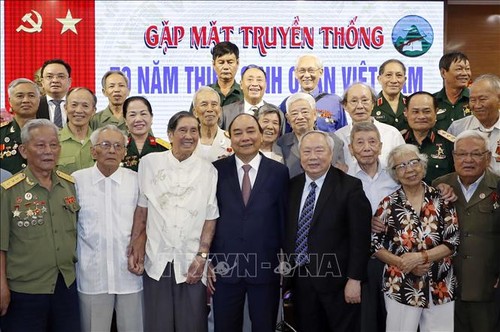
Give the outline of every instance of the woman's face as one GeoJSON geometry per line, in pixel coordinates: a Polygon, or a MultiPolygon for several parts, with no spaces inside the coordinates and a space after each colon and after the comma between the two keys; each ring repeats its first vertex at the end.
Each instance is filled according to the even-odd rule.
{"type": "Polygon", "coordinates": [[[421,161],[415,153],[411,152],[397,156],[394,159],[395,171],[396,177],[403,187],[408,187],[415,186],[420,184],[424,177],[424,168],[421,161]]]}
{"type": "Polygon", "coordinates": [[[140,136],[149,133],[151,129],[152,121],[152,116],[144,102],[140,100],[134,100],[128,104],[128,107],[126,117],[126,124],[129,131],[133,136],[140,136]]]}

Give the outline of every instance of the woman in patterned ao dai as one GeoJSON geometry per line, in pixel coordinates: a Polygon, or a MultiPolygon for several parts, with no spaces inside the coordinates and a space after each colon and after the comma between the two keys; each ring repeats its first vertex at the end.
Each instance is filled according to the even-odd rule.
{"type": "Polygon", "coordinates": [[[454,295],[457,281],[452,267],[452,257],[459,243],[458,224],[456,212],[452,204],[440,198],[438,190],[425,184],[422,180],[425,176],[427,164],[427,157],[419,152],[417,147],[405,143],[393,149],[388,156],[388,170],[392,177],[402,185],[399,189],[381,201],[375,214],[386,225],[385,232],[372,233],[372,248],[377,258],[386,263],[383,276],[383,284],[387,313],[387,331],[416,331],[420,324],[420,331],[453,331],[454,295]]]}

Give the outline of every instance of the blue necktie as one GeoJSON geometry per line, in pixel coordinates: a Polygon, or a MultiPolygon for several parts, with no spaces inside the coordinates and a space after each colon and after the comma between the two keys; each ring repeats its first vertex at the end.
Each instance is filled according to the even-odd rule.
{"type": "Polygon", "coordinates": [[[309,262],[308,253],[308,245],[307,243],[310,226],[313,217],[314,211],[315,197],[315,193],[317,186],[315,182],[310,183],[310,190],[307,196],[302,210],[299,218],[297,235],[295,249],[296,256],[295,260],[297,265],[301,266],[309,262]]]}
{"type": "Polygon", "coordinates": [[[62,122],[61,106],[62,100],[57,100],[53,99],[52,101],[55,106],[54,121],[54,123],[57,127],[62,128],[63,125],[62,122]]]}

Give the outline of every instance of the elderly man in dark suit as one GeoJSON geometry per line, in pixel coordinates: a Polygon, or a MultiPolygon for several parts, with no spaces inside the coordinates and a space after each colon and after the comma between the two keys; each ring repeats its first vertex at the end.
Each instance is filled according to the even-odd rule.
{"type": "Polygon", "coordinates": [[[259,151],[262,140],[262,130],[254,116],[246,114],[239,114],[228,127],[234,155],[215,161],[214,165],[218,172],[217,197],[220,215],[211,248],[217,278],[213,300],[215,331],[242,331],[244,301],[247,294],[252,331],[275,331],[279,300],[279,284],[280,276],[276,270],[284,233],[288,180],[288,171],[284,165],[262,155],[259,151]]]}
{"type": "Polygon", "coordinates": [[[488,149],[488,140],[477,131],[467,130],[456,136],[453,153],[456,172],[441,177],[435,180],[433,184],[446,183],[452,186],[459,199],[454,202],[457,211],[460,228],[460,242],[457,254],[454,258],[454,266],[456,270],[458,282],[458,289],[455,305],[454,325],[455,331],[499,331],[493,327],[498,319],[498,313],[495,309],[494,297],[500,274],[500,220],[499,216],[500,202],[500,197],[496,190],[500,177],[487,169],[490,163],[491,153],[488,149]]]}
{"type": "Polygon", "coordinates": [[[366,268],[370,253],[370,231],[371,209],[370,204],[364,193],[361,181],[331,166],[334,148],[333,140],[329,134],[319,131],[311,131],[302,136],[300,146],[300,160],[305,173],[295,177],[290,181],[288,220],[286,226],[286,248],[288,267],[286,277],[286,288],[291,290],[295,317],[298,331],[360,331],[360,323],[361,281],[365,279],[366,268]]]}
{"type": "MultiPolygon", "coordinates": [[[[317,116],[315,99],[310,94],[299,92],[289,97],[286,102],[286,110],[287,108],[286,119],[292,128],[292,132],[286,133],[277,140],[277,145],[281,147],[285,165],[289,168],[289,173],[291,178],[303,172],[300,161],[299,150],[299,141],[304,134],[312,130],[314,130],[317,116]]],[[[343,141],[332,131],[327,134],[333,139],[335,146],[335,150],[333,154],[332,165],[336,166],[347,171],[347,167],[345,164],[343,149],[344,145],[343,141]]]]}

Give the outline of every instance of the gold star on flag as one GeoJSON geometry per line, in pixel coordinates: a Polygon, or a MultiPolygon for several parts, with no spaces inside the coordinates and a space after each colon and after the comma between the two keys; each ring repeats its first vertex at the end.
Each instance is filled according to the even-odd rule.
{"type": "Polygon", "coordinates": [[[70,10],[68,9],[67,13],[65,18],[55,18],[63,25],[62,27],[61,34],[62,34],[69,30],[73,31],[75,34],[79,34],[78,33],[76,29],[76,24],[80,22],[83,19],[79,18],[73,18],[70,10]]]}

